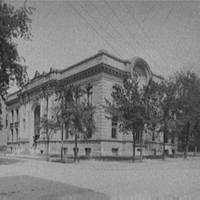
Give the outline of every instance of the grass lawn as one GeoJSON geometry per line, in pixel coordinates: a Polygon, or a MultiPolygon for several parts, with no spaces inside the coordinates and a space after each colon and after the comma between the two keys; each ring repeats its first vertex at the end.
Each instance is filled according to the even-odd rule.
{"type": "Polygon", "coordinates": [[[88,189],[83,189],[78,187],[53,181],[33,177],[29,176],[10,176],[6,177],[1,177],[0,180],[0,199],[3,200],[106,200],[109,198],[105,195],[88,189]]]}

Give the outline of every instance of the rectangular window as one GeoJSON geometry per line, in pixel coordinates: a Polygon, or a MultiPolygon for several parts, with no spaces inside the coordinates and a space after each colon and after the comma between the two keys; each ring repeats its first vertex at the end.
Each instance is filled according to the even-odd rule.
{"type": "Polygon", "coordinates": [[[112,138],[117,138],[117,131],[116,127],[112,127],[112,138]]]}
{"type": "Polygon", "coordinates": [[[76,150],[78,154],[79,151],[79,148],[75,148],[74,146],[73,150],[75,154],[75,152],[76,150]]]}
{"type": "Polygon", "coordinates": [[[112,155],[114,156],[118,156],[118,153],[119,149],[117,148],[112,148],[112,155]]]}
{"type": "Polygon", "coordinates": [[[19,139],[18,128],[16,128],[16,141],[20,140],[19,139]]]}
{"type": "Polygon", "coordinates": [[[117,138],[117,119],[118,118],[114,117],[112,119],[112,124],[111,137],[113,138],[117,138]]]}
{"type": "Polygon", "coordinates": [[[169,155],[169,150],[167,148],[165,151],[165,155],[169,155]]]}
{"type": "Polygon", "coordinates": [[[168,143],[168,139],[167,135],[165,135],[164,140],[165,143],[168,143]]]}
{"type": "Polygon", "coordinates": [[[91,132],[87,132],[87,137],[86,135],[87,139],[91,139],[92,137],[92,132],[90,131],[91,132]]]}
{"type": "Polygon", "coordinates": [[[26,120],[27,119],[23,118],[23,127],[25,130],[26,126],[26,120]]]}
{"type": "Polygon", "coordinates": [[[14,139],[13,130],[14,129],[11,129],[11,139],[12,143],[14,139]]]}
{"type": "Polygon", "coordinates": [[[91,154],[91,148],[85,148],[85,154],[88,158],[91,154]]]}
{"type": "Polygon", "coordinates": [[[8,128],[8,115],[6,115],[6,128],[8,128]]]}
{"type": "Polygon", "coordinates": [[[14,122],[14,111],[12,109],[11,113],[12,123],[14,122]]]}
{"type": "Polygon", "coordinates": [[[10,139],[9,135],[10,136],[8,132],[7,137],[7,141],[8,143],[10,139]]]}
{"type": "Polygon", "coordinates": [[[152,135],[152,141],[155,141],[155,134],[153,130],[152,135]]]}
{"type": "Polygon", "coordinates": [[[136,136],[136,143],[139,144],[140,140],[140,131],[137,131],[136,136]]]}
{"type": "Polygon", "coordinates": [[[93,87],[89,82],[88,85],[87,83],[85,90],[86,88],[86,98],[88,103],[91,104],[92,104],[92,97],[93,91],[92,93],[93,87]]]}
{"type": "Polygon", "coordinates": [[[16,109],[16,119],[17,123],[19,120],[19,111],[20,110],[16,109]]]}
{"type": "Polygon", "coordinates": [[[68,150],[66,147],[64,148],[63,149],[63,154],[66,155],[68,150]]]}
{"type": "Polygon", "coordinates": [[[156,149],[152,149],[154,157],[155,155],[156,157],[156,149]]]}
{"type": "Polygon", "coordinates": [[[69,136],[68,130],[65,130],[65,138],[66,140],[70,137],[69,136]]]}
{"type": "Polygon", "coordinates": [[[175,139],[174,136],[172,136],[171,141],[172,145],[173,144],[175,143],[175,139]]]}

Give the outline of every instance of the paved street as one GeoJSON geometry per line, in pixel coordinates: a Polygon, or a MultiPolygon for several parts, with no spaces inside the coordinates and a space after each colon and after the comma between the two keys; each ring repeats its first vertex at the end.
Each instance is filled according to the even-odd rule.
{"type": "MultiPolygon", "coordinates": [[[[86,161],[82,161],[78,164],[66,164],[56,163],[34,160],[21,159],[21,162],[14,162],[8,165],[1,164],[0,169],[0,177],[13,176],[19,176],[24,175],[58,182],[79,187],[80,188],[85,188],[90,189],[96,192],[103,193],[113,200],[123,199],[127,200],[156,199],[160,200],[165,199],[180,200],[184,199],[191,200],[199,200],[200,192],[200,158],[191,158],[187,160],[179,159],[168,159],[167,161],[155,160],[146,160],[142,163],[114,162],[86,161]]],[[[0,190],[2,190],[2,185],[0,185],[0,190]]],[[[67,199],[67,195],[66,197],[62,199],[67,199]]]]}

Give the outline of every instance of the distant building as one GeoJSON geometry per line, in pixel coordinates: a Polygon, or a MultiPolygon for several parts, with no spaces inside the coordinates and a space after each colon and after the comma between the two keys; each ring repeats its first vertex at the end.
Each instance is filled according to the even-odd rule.
{"type": "MultiPolygon", "coordinates": [[[[152,73],[147,63],[141,58],[136,58],[131,62],[128,60],[122,60],[104,51],[99,51],[97,54],[63,70],[52,70],[48,73],[39,74],[37,71],[34,77],[23,89],[9,95],[7,99],[7,109],[6,113],[7,119],[5,127],[6,127],[8,133],[7,138],[8,149],[10,152],[21,153],[44,153],[46,149],[45,136],[39,129],[40,123],[40,118],[46,114],[46,100],[42,94],[49,87],[53,89],[57,83],[63,81],[67,84],[80,84],[84,86],[89,83],[92,85],[92,91],[91,96],[92,104],[96,106],[95,120],[96,130],[92,137],[86,140],[81,138],[79,138],[78,146],[79,150],[78,154],[88,156],[132,156],[132,136],[127,136],[120,132],[116,122],[108,119],[105,116],[105,112],[101,105],[105,103],[105,97],[109,99],[111,98],[112,86],[116,83],[121,84],[125,73],[133,73],[135,70],[139,76],[140,81],[144,83],[148,81],[151,77],[158,80],[160,78],[152,73]],[[37,146],[34,145],[34,135],[41,134],[37,142],[37,146]]],[[[145,132],[144,135],[144,142],[143,151],[145,155],[157,155],[162,153],[162,135],[157,135],[154,133],[145,132]]],[[[50,140],[50,153],[56,154],[60,154],[61,138],[61,130],[57,130],[52,136],[50,140]]],[[[73,155],[74,143],[74,137],[65,132],[64,137],[64,154],[69,155],[73,155]]],[[[53,113],[51,108],[56,105],[55,98],[55,94],[53,91],[48,102],[49,105],[48,118],[52,118],[53,113]]],[[[171,154],[175,150],[175,146],[168,140],[166,143],[166,151],[171,154]]],[[[136,155],[140,153],[140,149],[138,144],[136,151],[136,155]]],[[[137,142],[139,142],[139,138],[137,138],[137,142]]]]}

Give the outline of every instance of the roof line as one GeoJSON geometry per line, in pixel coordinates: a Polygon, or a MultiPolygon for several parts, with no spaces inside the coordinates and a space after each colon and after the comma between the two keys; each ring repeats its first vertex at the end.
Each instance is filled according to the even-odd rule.
{"type": "Polygon", "coordinates": [[[11,93],[8,93],[7,96],[8,97],[16,94],[20,92],[21,90],[21,88],[19,89],[18,90],[11,93]]]}
{"type": "Polygon", "coordinates": [[[99,52],[98,50],[98,53],[92,56],[81,61],[66,68],[62,70],[59,70],[60,73],[62,73],[66,71],[68,71],[78,66],[83,63],[84,63],[97,57],[103,55],[105,55],[124,64],[130,63],[131,62],[127,60],[123,60],[111,54],[110,54],[104,50],[100,50],[99,52]]]}
{"type": "Polygon", "coordinates": [[[164,77],[163,76],[152,73],[153,76],[162,80],[164,80],[164,77]]]}

